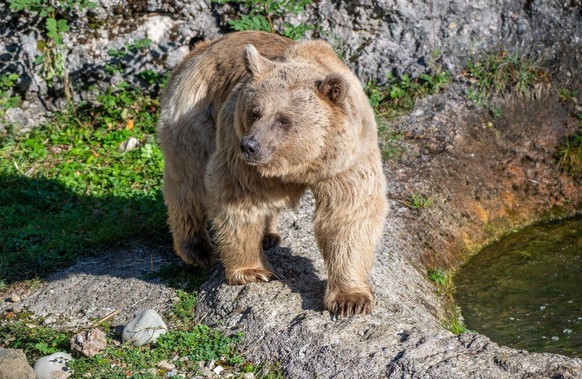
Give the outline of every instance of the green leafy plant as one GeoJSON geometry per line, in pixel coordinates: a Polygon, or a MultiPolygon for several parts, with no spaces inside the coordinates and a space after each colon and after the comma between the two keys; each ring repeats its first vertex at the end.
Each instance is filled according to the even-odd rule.
{"type": "Polygon", "coordinates": [[[13,73],[0,76],[0,120],[8,109],[19,107],[22,101],[21,96],[12,94],[12,89],[20,78],[18,74],[13,73]]]}
{"type": "Polygon", "coordinates": [[[378,80],[368,80],[365,90],[370,100],[370,103],[379,115],[389,120],[401,115],[411,110],[414,106],[416,100],[431,94],[435,94],[445,89],[450,81],[450,75],[445,72],[437,72],[433,75],[423,74],[412,80],[409,75],[404,75],[400,78],[396,77],[391,73],[387,74],[385,83],[381,84],[378,80]]]}
{"type": "Polygon", "coordinates": [[[578,93],[577,91],[566,88],[560,88],[559,91],[559,101],[565,103],[570,103],[568,102],[576,103],[577,101],[577,97],[578,93]]]}
{"type": "Polygon", "coordinates": [[[40,66],[40,73],[49,85],[53,84],[55,79],[62,81],[65,94],[68,99],[72,98],[70,83],[66,67],[66,54],[67,48],[63,43],[63,35],[70,30],[68,18],[73,14],[81,9],[94,9],[97,5],[95,2],[87,0],[9,0],[10,8],[13,12],[26,12],[39,17],[44,25],[44,38],[37,42],[37,48],[41,54],[36,57],[35,64],[40,66]]]}
{"type": "Polygon", "coordinates": [[[299,14],[305,12],[305,7],[312,4],[312,0],[284,0],[280,1],[268,0],[213,0],[215,3],[224,4],[228,3],[238,5],[240,12],[247,12],[247,14],[242,14],[238,18],[227,21],[231,28],[237,31],[248,30],[257,30],[280,34],[293,39],[298,39],[304,36],[306,32],[313,29],[312,25],[305,24],[299,25],[294,25],[284,20],[291,14],[299,14]]]}
{"type": "Polygon", "coordinates": [[[447,284],[447,275],[445,271],[439,268],[435,269],[429,269],[428,272],[428,276],[430,280],[438,286],[443,287],[447,284]]]}
{"type": "Polygon", "coordinates": [[[427,270],[428,279],[435,284],[435,291],[438,301],[441,302],[444,313],[443,326],[455,334],[461,334],[469,332],[463,323],[463,319],[460,308],[456,304],[453,296],[456,290],[451,277],[446,271],[441,268],[431,268],[427,270]]]}

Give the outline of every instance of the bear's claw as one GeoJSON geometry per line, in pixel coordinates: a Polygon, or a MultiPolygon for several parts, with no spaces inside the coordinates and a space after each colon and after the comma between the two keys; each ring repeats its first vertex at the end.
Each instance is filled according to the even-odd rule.
{"type": "Polygon", "coordinates": [[[227,283],[230,285],[243,285],[248,283],[257,282],[267,282],[273,280],[281,279],[281,276],[267,269],[258,268],[256,269],[248,269],[238,270],[234,272],[227,276],[227,283]]]}
{"type": "Polygon", "coordinates": [[[341,293],[337,293],[329,299],[326,299],[326,308],[335,318],[348,317],[354,315],[371,313],[374,306],[374,296],[370,293],[349,293],[345,294],[341,293]]]}

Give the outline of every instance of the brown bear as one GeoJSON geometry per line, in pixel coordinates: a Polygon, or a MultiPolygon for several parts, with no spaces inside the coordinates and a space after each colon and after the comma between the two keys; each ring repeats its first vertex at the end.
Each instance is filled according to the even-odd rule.
{"type": "Polygon", "coordinates": [[[334,314],[345,316],[370,312],[375,302],[368,280],[376,248],[382,231],[387,205],[375,117],[359,81],[324,41],[299,42],[264,32],[236,32],[210,42],[200,42],[173,72],[162,97],[162,108],[158,134],[165,160],[164,183],[163,189],[176,252],[186,263],[204,265],[212,260],[214,247],[224,267],[227,283],[235,285],[277,278],[262,250],[280,243],[276,222],[281,209],[295,206],[305,190],[310,189],[316,201],[314,220],[316,238],[328,271],[328,278],[324,301],[325,307],[334,314]],[[206,227],[208,218],[214,233],[211,243],[206,227]]]}

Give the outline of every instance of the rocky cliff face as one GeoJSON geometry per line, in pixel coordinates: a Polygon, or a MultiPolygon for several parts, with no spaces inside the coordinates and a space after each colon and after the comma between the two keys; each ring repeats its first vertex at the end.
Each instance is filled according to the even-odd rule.
{"type": "MultiPolygon", "coordinates": [[[[458,74],[469,59],[503,47],[551,64],[559,65],[565,51],[573,61],[570,67],[578,67],[582,61],[582,40],[579,33],[582,28],[582,7],[579,1],[511,1],[507,0],[451,1],[428,0],[422,1],[324,1],[316,1],[305,13],[295,17],[295,21],[317,26],[308,36],[323,38],[330,41],[363,81],[373,77],[382,80],[388,72],[416,75],[429,71],[432,64],[458,74]]],[[[227,30],[226,22],[233,17],[233,7],[203,1],[153,0],[119,2],[108,0],[98,0],[95,9],[80,8],[61,12],[60,18],[67,19],[71,30],[63,34],[63,44],[57,51],[64,55],[66,72],[75,101],[90,100],[109,86],[125,81],[145,89],[152,86],[137,75],[145,71],[164,72],[176,65],[187,52],[189,42],[218,36],[227,30]],[[152,42],[148,47],[135,48],[136,43],[147,38],[152,42]]],[[[35,116],[63,105],[65,92],[62,79],[45,80],[35,59],[40,53],[39,42],[45,39],[44,19],[33,13],[11,11],[6,1],[0,4],[0,16],[3,20],[0,30],[0,73],[17,73],[21,77],[14,90],[26,100],[21,108],[8,111],[8,120],[31,127],[38,120],[35,116]]],[[[564,70],[556,70],[561,75],[573,74],[564,70]]]]}

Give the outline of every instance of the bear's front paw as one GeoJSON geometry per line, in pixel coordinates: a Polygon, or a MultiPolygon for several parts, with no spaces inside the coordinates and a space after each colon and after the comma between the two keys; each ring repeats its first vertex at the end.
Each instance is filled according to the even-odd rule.
{"type": "Polygon", "coordinates": [[[257,268],[253,269],[248,269],[236,270],[230,273],[227,273],[226,278],[228,285],[242,285],[253,282],[267,282],[274,279],[281,279],[278,275],[271,271],[263,268],[257,268]]]}
{"type": "Polygon", "coordinates": [[[325,302],[325,307],[329,312],[338,317],[347,317],[359,314],[370,314],[373,308],[375,300],[371,291],[364,291],[360,290],[351,292],[347,291],[338,291],[328,290],[325,297],[324,304],[325,302]]]}
{"type": "Polygon", "coordinates": [[[267,250],[280,245],[280,244],[282,240],[279,234],[269,232],[265,234],[262,240],[262,246],[263,250],[267,250]]]}

